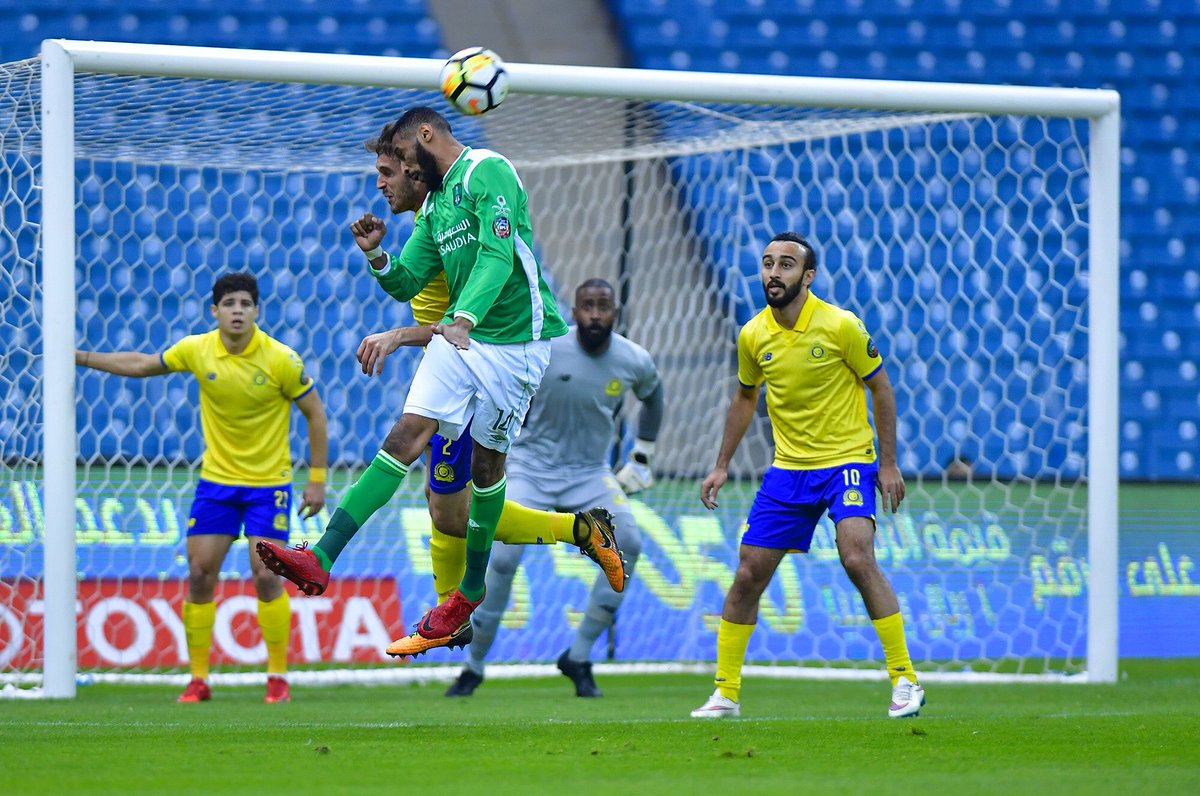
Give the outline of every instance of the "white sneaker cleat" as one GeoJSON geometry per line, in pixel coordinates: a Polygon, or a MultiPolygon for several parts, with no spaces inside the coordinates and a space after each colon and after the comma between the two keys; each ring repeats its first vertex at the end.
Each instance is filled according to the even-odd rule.
{"type": "Polygon", "coordinates": [[[895,718],[917,717],[921,708],[926,702],[925,693],[922,686],[906,677],[901,677],[893,689],[888,717],[895,718]]]}
{"type": "Polygon", "coordinates": [[[702,706],[692,711],[690,715],[695,718],[715,718],[736,717],[740,716],[740,704],[722,695],[717,688],[702,706]]]}

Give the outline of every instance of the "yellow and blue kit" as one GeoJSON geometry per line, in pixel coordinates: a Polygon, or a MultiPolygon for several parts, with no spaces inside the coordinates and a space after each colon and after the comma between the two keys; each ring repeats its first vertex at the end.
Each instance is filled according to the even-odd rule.
{"type": "Polygon", "coordinates": [[[244,524],[246,534],[287,540],[291,498],[291,459],[288,436],[291,404],[315,388],[298,354],[256,327],[249,343],[243,352],[233,355],[224,348],[218,330],[183,338],[161,354],[161,362],[172,372],[190,372],[198,379],[200,390],[200,414],[205,446],[200,476],[189,520],[188,534],[238,534],[244,524]]]}
{"type": "Polygon", "coordinates": [[[862,323],[853,313],[823,301],[809,293],[793,330],[781,327],[768,307],[750,320],[740,332],[738,342],[738,378],[745,388],[766,384],[768,414],[772,423],[776,452],[751,509],[742,543],[777,549],[808,550],[817,523],[826,510],[835,522],[850,516],[875,517],[876,449],[866,406],[865,383],[883,367],[882,357],[862,323]]]}

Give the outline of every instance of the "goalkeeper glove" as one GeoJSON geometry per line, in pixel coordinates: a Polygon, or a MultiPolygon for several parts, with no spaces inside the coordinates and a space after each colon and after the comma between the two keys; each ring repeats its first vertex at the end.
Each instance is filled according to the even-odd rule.
{"type": "Polygon", "coordinates": [[[619,469],[615,475],[617,481],[622,490],[627,494],[633,494],[649,488],[655,481],[650,465],[655,449],[655,442],[637,439],[630,454],[629,460],[619,469]]]}

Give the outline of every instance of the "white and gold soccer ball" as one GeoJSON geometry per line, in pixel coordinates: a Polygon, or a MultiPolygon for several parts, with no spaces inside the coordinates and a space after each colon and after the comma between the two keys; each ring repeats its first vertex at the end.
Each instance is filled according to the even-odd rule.
{"type": "Polygon", "coordinates": [[[509,77],[504,62],[496,53],[483,47],[469,47],[453,54],[445,63],[440,74],[440,83],[443,94],[463,114],[474,116],[486,113],[499,105],[507,95],[509,87],[509,77]]]}

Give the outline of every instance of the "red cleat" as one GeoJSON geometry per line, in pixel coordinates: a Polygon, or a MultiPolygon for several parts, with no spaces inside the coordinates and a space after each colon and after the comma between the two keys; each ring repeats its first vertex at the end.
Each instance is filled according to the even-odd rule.
{"type": "Polygon", "coordinates": [[[290,702],[290,694],[289,685],[285,677],[278,675],[268,675],[265,698],[263,702],[270,703],[275,703],[290,702]]]}
{"type": "Polygon", "coordinates": [[[307,596],[315,596],[324,592],[329,582],[329,574],[321,565],[314,552],[308,548],[307,542],[290,548],[282,546],[266,540],[261,540],[255,545],[260,558],[268,569],[292,582],[307,596]]]}
{"type": "Polygon", "coordinates": [[[483,598],[473,601],[467,599],[457,588],[446,601],[428,611],[416,625],[416,632],[393,642],[385,651],[393,657],[414,656],[437,647],[464,647],[469,644],[474,633],[469,621],[472,613],[482,602],[483,598]]]}
{"type": "Polygon", "coordinates": [[[194,677],[177,699],[177,703],[193,703],[211,700],[211,691],[206,681],[202,678],[194,677]]]}

